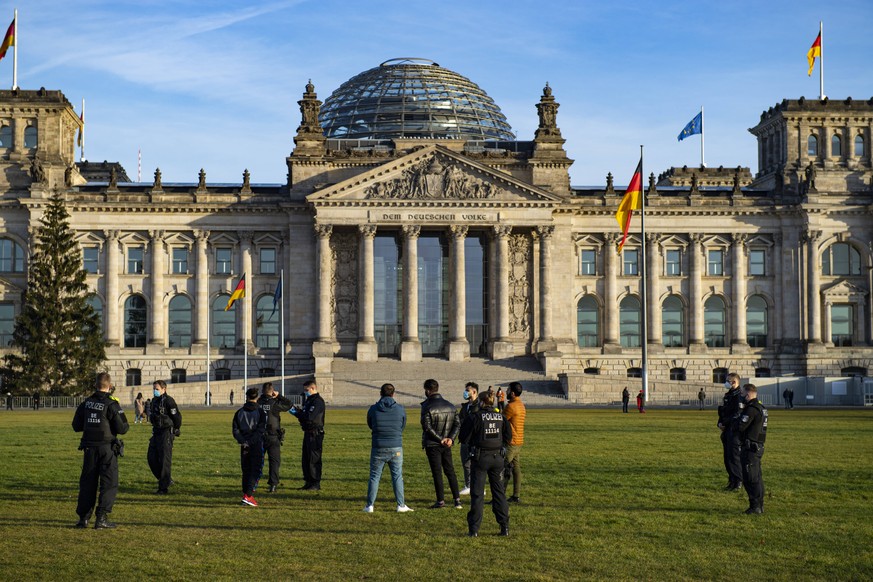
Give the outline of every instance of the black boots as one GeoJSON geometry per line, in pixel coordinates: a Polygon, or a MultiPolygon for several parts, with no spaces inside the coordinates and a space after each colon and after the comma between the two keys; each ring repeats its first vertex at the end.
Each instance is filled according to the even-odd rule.
{"type": "Polygon", "coordinates": [[[94,529],[112,529],[118,527],[115,523],[108,521],[106,515],[98,515],[95,522],[94,529]]]}
{"type": "Polygon", "coordinates": [[[82,529],[87,528],[88,526],[88,519],[84,518],[80,518],[80,520],[75,524],[75,528],[82,529]]]}

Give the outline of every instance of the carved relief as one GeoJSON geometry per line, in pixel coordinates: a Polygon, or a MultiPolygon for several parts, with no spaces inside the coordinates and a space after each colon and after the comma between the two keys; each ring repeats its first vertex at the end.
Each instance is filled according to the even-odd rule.
{"type": "Polygon", "coordinates": [[[358,239],[354,232],[337,232],[330,242],[331,251],[335,268],[333,269],[331,285],[334,291],[331,298],[331,311],[334,315],[332,321],[334,336],[338,339],[357,339],[358,331],[358,239]]]}
{"type": "Polygon", "coordinates": [[[528,337],[532,326],[532,313],[531,304],[532,300],[531,287],[532,278],[531,273],[532,263],[531,258],[532,242],[529,236],[525,234],[518,234],[509,236],[509,309],[510,313],[509,334],[513,337],[528,337]]]}
{"type": "Polygon", "coordinates": [[[426,199],[443,198],[466,199],[484,199],[496,197],[504,191],[500,188],[475,176],[467,174],[455,165],[443,166],[436,155],[430,159],[426,159],[403,171],[400,177],[391,181],[374,184],[365,190],[366,197],[380,199],[426,199]]]}

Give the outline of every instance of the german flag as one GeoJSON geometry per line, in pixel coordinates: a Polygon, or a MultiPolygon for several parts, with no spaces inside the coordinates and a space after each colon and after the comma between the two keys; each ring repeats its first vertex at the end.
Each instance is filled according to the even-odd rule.
{"type": "Polygon", "coordinates": [[[641,158],[629,185],[619,205],[616,217],[618,223],[622,231],[623,235],[616,252],[621,252],[628,236],[633,211],[642,209],[642,158],[641,158]]]}
{"type": "Polygon", "coordinates": [[[0,61],[5,57],[8,50],[11,46],[15,46],[15,18],[9,26],[5,35],[2,45],[0,45],[0,61]]]}
{"type": "Polygon", "coordinates": [[[816,57],[821,57],[821,31],[808,51],[807,55],[809,68],[808,71],[808,76],[811,76],[814,66],[816,57]]]}
{"type": "Polygon", "coordinates": [[[245,297],[245,274],[243,274],[240,280],[235,289],[231,295],[227,304],[224,311],[228,311],[232,307],[234,302],[237,300],[245,297]]]}

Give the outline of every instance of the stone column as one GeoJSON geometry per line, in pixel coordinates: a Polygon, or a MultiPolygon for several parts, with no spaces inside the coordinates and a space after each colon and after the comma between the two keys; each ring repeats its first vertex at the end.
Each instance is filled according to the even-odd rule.
{"type": "Polygon", "coordinates": [[[554,337],[552,325],[552,318],[553,300],[551,274],[552,254],[552,236],[554,232],[554,226],[538,226],[536,231],[540,241],[540,323],[541,329],[538,344],[538,352],[555,351],[557,347],[554,337]]]}
{"type": "Polygon", "coordinates": [[[193,233],[196,241],[195,246],[196,260],[195,283],[195,309],[194,344],[200,347],[196,351],[204,353],[209,331],[208,325],[210,305],[209,296],[208,243],[209,231],[198,230],[193,233]]]}
{"type": "Polygon", "coordinates": [[[822,235],[821,231],[809,230],[804,235],[804,239],[807,244],[807,263],[808,279],[807,299],[809,318],[808,340],[810,344],[818,345],[822,343],[821,332],[822,328],[821,315],[820,283],[819,252],[817,242],[822,235]]]}
{"type": "Polygon", "coordinates": [[[148,345],[150,351],[156,348],[161,350],[166,344],[166,335],[164,296],[164,276],[166,268],[166,254],[165,235],[164,231],[151,231],[151,271],[150,275],[151,291],[151,322],[148,345]]]}
{"type": "Polygon", "coordinates": [[[360,258],[359,267],[359,336],[356,348],[356,360],[361,361],[376,361],[378,357],[378,347],[375,339],[374,270],[374,243],[377,227],[373,225],[360,225],[358,229],[360,234],[359,243],[359,254],[360,258]]]}
{"type": "Polygon", "coordinates": [[[414,225],[404,225],[403,230],[403,252],[404,292],[403,335],[401,345],[401,361],[422,361],[422,351],[418,333],[419,320],[418,315],[418,264],[417,245],[421,227],[414,225]]]}
{"type": "Polygon", "coordinates": [[[828,346],[833,347],[832,316],[831,311],[834,304],[829,300],[825,300],[825,312],[824,331],[825,339],[823,343],[828,346]]]}
{"type": "Polygon", "coordinates": [[[318,332],[317,343],[330,344],[332,339],[331,310],[331,305],[332,256],[330,246],[330,239],[332,231],[332,225],[315,224],[315,232],[317,239],[317,280],[318,332]]]}
{"type": "Polygon", "coordinates": [[[246,291],[245,296],[242,301],[242,321],[238,320],[238,331],[239,329],[238,341],[245,341],[244,349],[248,350],[253,345],[252,304],[255,286],[254,274],[252,271],[252,255],[253,239],[254,233],[251,231],[240,231],[240,253],[241,273],[246,276],[246,281],[245,285],[246,291]]]}
{"type": "Polygon", "coordinates": [[[690,236],[690,273],[689,288],[690,302],[689,311],[691,336],[689,345],[690,351],[699,353],[705,351],[706,347],[704,341],[704,311],[702,301],[702,277],[704,265],[702,258],[702,245],[703,235],[693,232],[690,236]]]}
{"type": "Polygon", "coordinates": [[[747,272],[746,265],[747,257],[746,234],[738,234],[733,237],[732,255],[733,299],[733,313],[732,348],[733,352],[741,352],[748,351],[746,319],[746,306],[747,272]]]}
{"type": "Polygon", "coordinates": [[[500,359],[507,358],[514,355],[512,343],[509,336],[509,238],[512,227],[504,225],[494,226],[494,237],[496,244],[496,279],[495,284],[496,296],[497,336],[492,344],[492,359],[500,359]]]}
{"type": "Polygon", "coordinates": [[[119,242],[119,231],[112,230],[103,232],[106,239],[104,246],[106,255],[105,292],[105,320],[106,340],[109,346],[117,348],[121,345],[120,340],[121,336],[120,331],[124,326],[119,315],[119,279],[120,265],[119,242]]]}
{"type": "Polygon", "coordinates": [[[661,242],[664,236],[656,233],[646,233],[647,249],[647,265],[646,269],[647,279],[647,342],[650,351],[663,351],[662,324],[662,312],[659,299],[660,295],[660,277],[661,267],[660,258],[662,254],[661,242]]]}
{"type": "Polygon", "coordinates": [[[451,311],[449,325],[449,342],[447,348],[447,354],[449,361],[467,361],[470,356],[470,347],[466,335],[466,298],[465,243],[468,227],[463,225],[454,225],[450,227],[451,237],[451,272],[452,282],[451,311]]]}
{"type": "Polygon", "coordinates": [[[610,232],[605,234],[606,243],[603,249],[604,279],[603,339],[604,353],[613,353],[620,352],[619,329],[619,311],[617,299],[617,271],[619,264],[619,256],[616,251],[618,240],[618,234],[610,232]]]}
{"type": "Polygon", "coordinates": [[[779,346],[776,342],[782,343],[788,332],[788,328],[785,324],[785,309],[786,303],[783,295],[785,286],[783,280],[783,236],[780,232],[773,235],[774,241],[773,252],[766,264],[767,269],[771,268],[774,276],[774,297],[775,305],[774,309],[768,311],[768,344],[778,350],[779,346]]]}

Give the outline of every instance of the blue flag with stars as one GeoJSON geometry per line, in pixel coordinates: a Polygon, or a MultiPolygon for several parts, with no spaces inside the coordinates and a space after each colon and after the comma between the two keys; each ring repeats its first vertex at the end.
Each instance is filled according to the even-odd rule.
{"type": "Polygon", "coordinates": [[[700,112],[689,122],[678,136],[677,140],[680,141],[693,135],[702,133],[702,112],[700,112]]]}
{"type": "Polygon", "coordinates": [[[277,285],[274,293],[273,302],[273,309],[269,318],[271,320],[275,312],[277,307],[282,297],[282,279],[280,279],[277,285]]]}

